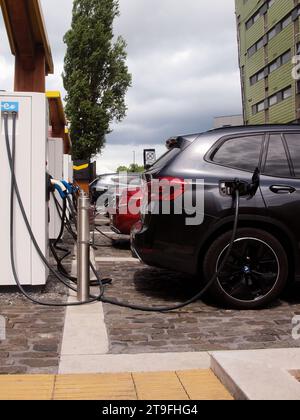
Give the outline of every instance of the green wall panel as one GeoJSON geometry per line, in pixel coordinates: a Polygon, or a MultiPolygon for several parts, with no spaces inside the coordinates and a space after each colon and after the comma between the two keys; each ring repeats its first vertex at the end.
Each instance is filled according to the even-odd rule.
{"type": "Polygon", "coordinates": [[[264,18],[260,17],[256,23],[248,30],[246,32],[246,40],[245,44],[247,49],[249,48],[261,38],[263,37],[265,32],[264,25],[264,18]]]}
{"type": "Polygon", "coordinates": [[[270,41],[268,44],[268,54],[269,62],[273,61],[274,59],[280,55],[293,46],[294,42],[294,31],[293,24],[291,24],[287,27],[270,41]]]}
{"type": "Polygon", "coordinates": [[[261,100],[265,99],[265,82],[266,81],[262,80],[260,81],[251,87],[249,87],[247,94],[248,99],[251,100],[252,98],[253,104],[254,104],[261,101],[261,100]]]}
{"type": "Polygon", "coordinates": [[[249,76],[254,74],[258,71],[265,66],[265,61],[264,48],[262,48],[256,52],[252,57],[247,60],[247,73],[249,76]]]}
{"type": "Polygon", "coordinates": [[[249,116],[249,120],[248,118],[249,124],[253,125],[260,124],[264,124],[265,122],[265,115],[264,111],[261,112],[253,116],[249,116]]]}
{"type": "Polygon", "coordinates": [[[269,89],[270,95],[285,88],[286,87],[294,84],[294,81],[292,77],[292,70],[293,66],[292,63],[288,63],[286,64],[270,74],[269,77],[269,89]]]}
{"type": "Polygon", "coordinates": [[[270,8],[268,12],[268,24],[269,28],[271,28],[289,13],[294,7],[294,1],[292,0],[275,0],[275,2],[270,8]]]}
{"type": "Polygon", "coordinates": [[[296,118],[295,114],[294,97],[292,97],[270,108],[269,112],[270,120],[273,124],[283,124],[291,122],[296,118]]]}

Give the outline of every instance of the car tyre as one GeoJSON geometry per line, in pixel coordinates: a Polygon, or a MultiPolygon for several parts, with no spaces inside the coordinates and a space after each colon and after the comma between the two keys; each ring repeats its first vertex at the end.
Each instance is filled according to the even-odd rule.
{"type": "MultiPolygon", "coordinates": [[[[282,245],[274,236],[267,232],[259,229],[249,228],[242,228],[238,230],[232,254],[223,269],[220,276],[211,287],[209,290],[209,294],[220,303],[228,307],[236,309],[258,309],[266,306],[278,298],[287,284],[288,276],[288,259],[285,251],[282,245]]],[[[203,264],[203,268],[204,276],[207,283],[213,277],[220,266],[228,248],[231,240],[232,232],[227,232],[219,237],[212,243],[205,256],[203,264]]]]}

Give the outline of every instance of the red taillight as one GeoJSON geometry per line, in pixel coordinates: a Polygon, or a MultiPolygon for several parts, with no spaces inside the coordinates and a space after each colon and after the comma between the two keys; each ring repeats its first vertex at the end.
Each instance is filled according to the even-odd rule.
{"type": "Polygon", "coordinates": [[[149,202],[158,201],[173,201],[183,195],[185,191],[185,180],[181,178],[169,177],[158,177],[145,184],[143,190],[143,197],[147,193],[149,202]]]}
{"type": "Polygon", "coordinates": [[[129,189],[124,190],[119,199],[118,204],[118,209],[123,208],[121,207],[126,208],[128,213],[131,213],[136,214],[136,208],[140,209],[142,195],[141,188],[139,187],[134,188],[130,187],[129,189]]]}

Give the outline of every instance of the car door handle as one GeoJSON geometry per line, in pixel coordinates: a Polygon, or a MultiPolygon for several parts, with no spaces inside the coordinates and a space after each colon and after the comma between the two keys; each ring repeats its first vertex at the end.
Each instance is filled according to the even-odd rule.
{"type": "Polygon", "coordinates": [[[291,194],[295,192],[296,192],[296,190],[295,188],[291,186],[281,185],[274,185],[270,187],[270,189],[273,193],[280,194],[291,194]]]}

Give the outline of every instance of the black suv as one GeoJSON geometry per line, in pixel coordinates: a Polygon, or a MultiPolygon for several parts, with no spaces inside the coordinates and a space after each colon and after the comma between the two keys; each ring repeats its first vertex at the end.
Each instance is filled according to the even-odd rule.
{"type": "MultiPolygon", "coordinates": [[[[146,172],[144,182],[149,184],[155,179],[173,179],[186,180],[195,185],[187,192],[183,191],[182,195],[191,194],[193,198],[198,188],[203,188],[195,181],[204,179],[204,212],[203,223],[193,226],[186,225],[186,214],[177,214],[173,210],[169,215],[147,212],[142,217],[142,221],[132,230],[132,249],[135,255],[148,265],[175,270],[197,276],[202,285],[211,279],[222,263],[231,240],[234,217],[234,199],[224,191],[224,182],[238,179],[249,183],[253,183],[253,173],[260,173],[255,194],[244,196],[240,198],[240,209],[239,226],[233,250],[228,260],[210,291],[217,299],[228,306],[240,309],[250,309],[259,308],[278,298],[289,281],[300,281],[300,223],[298,218],[300,209],[300,126],[296,125],[250,126],[224,128],[200,134],[177,137],[167,142],[169,151],[146,172]]],[[[179,200],[183,197],[170,196],[170,200],[179,200]]]]}

